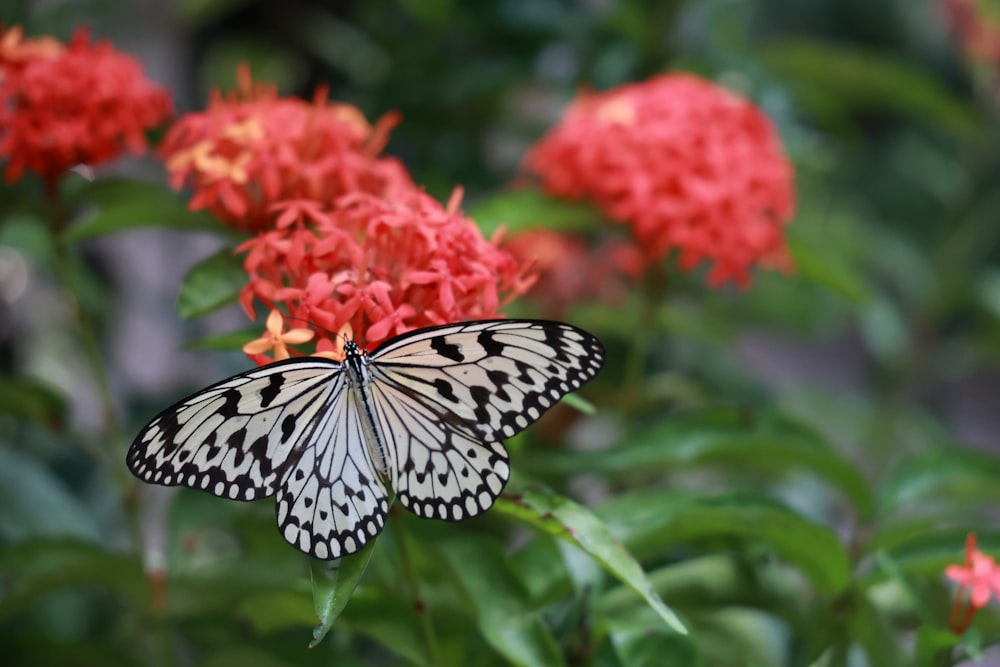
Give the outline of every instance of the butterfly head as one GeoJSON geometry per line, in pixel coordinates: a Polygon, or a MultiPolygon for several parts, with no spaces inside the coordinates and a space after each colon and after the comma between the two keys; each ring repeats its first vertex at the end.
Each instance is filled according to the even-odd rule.
{"type": "Polygon", "coordinates": [[[349,358],[354,357],[360,357],[367,356],[367,352],[361,349],[359,345],[354,340],[347,340],[344,344],[343,350],[345,357],[349,358]]]}

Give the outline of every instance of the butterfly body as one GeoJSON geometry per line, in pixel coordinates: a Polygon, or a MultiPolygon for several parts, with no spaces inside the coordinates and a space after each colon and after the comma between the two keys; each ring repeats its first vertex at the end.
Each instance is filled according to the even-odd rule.
{"type": "Polygon", "coordinates": [[[495,320],[463,323],[415,330],[387,341],[369,354],[352,341],[346,342],[344,362],[308,356],[281,361],[234,376],[180,401],[155,417],[134,440],[125,459],[131,471],[143,481],[167,485],[184,485],[235,500],[255,500],[276,494],[276,515],[281,535],[300,551],[325,560],[356,552],[384,528],[391,488],[402,505],[421,517],[458,521],[487,511],[508,481],[510,467],[502,439],[520,432],[565,395],[593,377],[603,364],[604,348],[594,336],[567,324],[537,320],[495,320]]]}
{"type": "Polygon", "coordinates": [[[362,427],[368,451],[375,469],[380,476],[385,477],[387,470],[385,445],[379,437],[376,428],[376,417],[375,412],[368,389],[371,379],[369,368],[371,361],[366,351],[360,349],[356,342],[348,341],[344,347],[345,358],[343,364],[347,384],[353,394],[357,405],[361,406],[362,418],[362,427]]]}

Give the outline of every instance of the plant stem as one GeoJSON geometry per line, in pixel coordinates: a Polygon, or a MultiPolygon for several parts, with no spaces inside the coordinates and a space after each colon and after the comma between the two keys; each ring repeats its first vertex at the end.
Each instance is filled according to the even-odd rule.
{"type": "Polygon", "coordinates": [[[66,303],[70,311],[90,374],[96,386],[101,400],[103,415],[102,421],[104,433],[100,435],[109,444],[105,454],[109,454],[113,457],[118,454],[117,449],[123,436],[104,361],[92,319],[80,301],[74,288],[75,278],[74,267],[77,261],[77,257],[63,240],[62,233],[66,223],[66,215],[54,193],[50,193],[49,220],[54,256],[54,272],[63,294],[66,303]]]}
{"type": "Polygon", "coordinates": [[[627,414],[634,413],[642,398],[635,391],[643,385],[642,381],[653,338],[653,331],[657,311],[661,304],[665,292],[666,282],[662,264],[654,263],[646,270],[643,280],[643,287],[640,291],[640,308],[635,328],[625,361],[623,383],[626,388],[624,410],[627,414]]]}
{"type": "Polygon", "coordinates": [[[443,664],[438,643],[431,619],[426,605],[421,598],[419,579],[413,564],[408,545],[408,537],[402,521],[398,517],[394,524],[396,540],[399,550],[402,566],[403,574],[411,590],[414,611],[419,619],[424,640],[431,664],[438,666],[443,664]]]}

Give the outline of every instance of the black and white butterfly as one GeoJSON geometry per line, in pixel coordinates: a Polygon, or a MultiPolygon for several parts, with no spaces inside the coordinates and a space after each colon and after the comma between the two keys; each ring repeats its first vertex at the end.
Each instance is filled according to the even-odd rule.
{"type": "Polygon", "coordinates": [[[276,495],[277,524],[284,539],[301,551],[319,559],[332,559],[356,552],[383,529],[392,489],[403,506],[421,517],[457,521],[480,514],[491,507],[510,477],[508,455],[501,441],[523,430],[563,397],[595,376],[604,362],[604,348],[596,337],[569,324],[538,320],[490,320],[439,326],[412,331],[385,342],[370,354],[348,341],[343,362],[317,357],[300,357],[278,362],[234,376],[189,397],[160,413],[140,432],[127,453],[127,467],[143,481],[164,485],[183,485],[235,500],[250,501],[276,495]]]}

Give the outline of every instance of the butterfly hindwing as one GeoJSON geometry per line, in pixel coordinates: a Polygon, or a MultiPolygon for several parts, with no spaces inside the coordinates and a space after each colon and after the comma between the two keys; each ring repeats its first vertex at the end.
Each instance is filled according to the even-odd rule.
{"type": "Polygon", "coordinates": [[[183,400],[157,415],[132,443],[126,457],[128,468],[141,480],[164,485],[181,485],[204,490],[217,496],[246,501],[260,499],[274,494],[283,475],[301,453],[301,446],[312,427],[312,421],[329,400],[332,387],[330,380],[341,373],[341,363],[322,359],[311,358],[276,363],[229,378],[183,400]]]}
{"type": "Polygon", "coordinates": [[[331,390],[330,402],[317,417],[317,422],[295,465],[288,470],[277,496],[276,511],[279,530],[286,541],[305,553],[321,559],[333,559],[358,551],[384,527],[388,506],[388,497],[385,487],[375,471],[368,451],[355,395],[346,385],[345,377],[340,375],[331,390]]]}
{"type": "Polygon", "coordinates": [[[597,338],[569,324],[540,320],[492,320],[420,329],[390,340],[371,353],[372,363],[384,377],[398,387],[408,388],[413,394],[449,413],[471,434],[476,433],[484,440],[489,441],[512,437],[532,423],[566,394],[577,389],[594,376],[603,364],[605,350],[597,338]]]}
{"type": "Polygon", "coordinates": [[[510,472],[507,453],[501,442],[484,442],[435,403],[426,401],[405,387],[395,386],[393,382],[380,376],[377,367],[371,387],[379,439],[384,443],[390,482],[401,504],[420,517],[456,521],[477,515],[489,509],[507,482],[510,472]]]}

